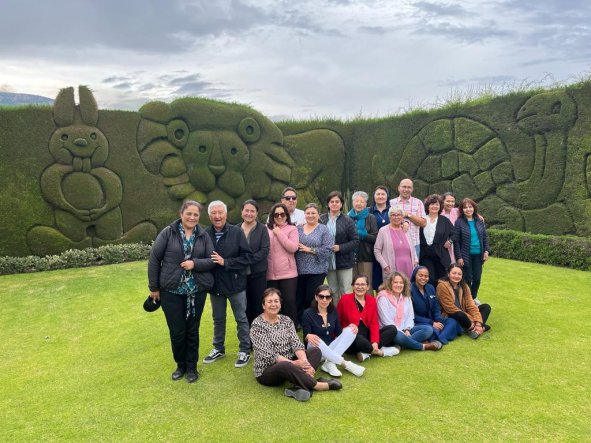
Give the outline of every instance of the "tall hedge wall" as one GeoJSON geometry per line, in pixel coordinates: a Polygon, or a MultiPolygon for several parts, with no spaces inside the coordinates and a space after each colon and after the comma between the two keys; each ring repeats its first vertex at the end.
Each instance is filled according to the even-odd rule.
{"type": "Polygon", "coordinates": [[[228,203],[230,220],[238,221],[240,202],[251,197],[261,202],[263,214],[279,197],[282,189],[289,184],[298,188],[301,206],[309,201],[322,201],[331,189],[372,191],[377,184],[387,184],[394,192],[401,177],[414,178],[416,196],[421,197],[433,192],[454,191],[458,198],[469,196],[476,199],[488,223],[496,227],[545,234],[589,236],[591,229],[591,82],[558,89],[519,93],[466,105],[459,105],[376,120],[273,122],[250,107],[198,98],[184,98],[170,103],[150,102],[136,112],[99,110],[91,90],[79,86],[77,101],[74,88],[66,88],[59,92],[53,107],[0,108],[0,255],[56,254],[65,250],[150,240],[175,217],[183,198],[192,198],[205,203],[218,198],[228,203]]]}

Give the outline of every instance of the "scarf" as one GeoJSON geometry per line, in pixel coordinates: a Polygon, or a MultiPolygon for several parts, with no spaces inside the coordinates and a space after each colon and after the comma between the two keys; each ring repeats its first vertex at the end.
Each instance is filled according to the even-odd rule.
{"type": "Polygon", "coordinates": [[[396,298],[389,290],[384,290],[379,293],[377,297],[385,297],[394,307],[396,311],[394,322],[397,328],[401,326],[403,321],[404,313],[404,309],[405,297],[401,294],[396,298]]]}
{"type": "Polygon", "coordinates": [[[354,209],[351,209],[348,214],[352,219],[356,221],[356,225],[358,234],[360,239],[363,240],[368,234],[365,225],[365,221],[369,214],[369,209],[367,207],[357,214],[354,209]]]}
{"type": "MultiPolygon", "coordinates": [[[[198,290],[192,271],[186,270],[182,273],[180,285],[175,292],[186,296],[186,319],[188,319],[190,315],[194,317],[196,316],[195,305],[195,296],[198,290]]],[[[185,236],[185,233],[181,223],[178,223],[178,230],[181,236],[183,244],[183,250],[184,260],[188,260],[191,259],[193,247],[195,242],[197,229],[196,226],[188,240],[185,236]]]]}

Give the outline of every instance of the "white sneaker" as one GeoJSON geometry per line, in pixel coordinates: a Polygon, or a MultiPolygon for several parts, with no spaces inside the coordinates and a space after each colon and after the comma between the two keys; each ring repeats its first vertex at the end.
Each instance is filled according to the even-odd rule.
{"type": "Polygon", "coordinates": [[[354,375],[358,377],[362,376],[366,368],[356,364],[350,361],[345,361],[344,365],[345,369],[354,375]]]}
{"type": "Polygon", "coordinates": [[[341,377],[342,373],[339,371],[337,367],[333,362],[326,360],[321,367],[321,370],[325,372],[334,377],[341,377]]]}
{"type": "Polygon", "coordinates": [[[384,357],[390,357],[398,355],[400,352],[400,351],[397,347],[393,346],[391,347],[382,347],[381,350],[383,351],[384,357]]]}
{"type": "Polygon", "coordinates": [[[366,361],[364,360],[370,359],[371,355],[367,353],[359,352],[356,355],[358,361],[361,362],[366,361]]]}
{"type": "Polygon", "coordinates": [[[478,306],[480,306],[482,304],[478,298],[474,298],[473,300],[475,305],[478,306]]]}

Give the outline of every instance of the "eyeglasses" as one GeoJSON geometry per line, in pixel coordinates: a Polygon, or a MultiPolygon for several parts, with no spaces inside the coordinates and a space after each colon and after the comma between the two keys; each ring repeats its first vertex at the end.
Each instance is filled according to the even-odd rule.
{"type": "Polygon", "coordinates": [[[333,296],[331,295],[316,295],[316,297],[318,297],[320,299],[324,300],[328,300],[332,299],[333,296]]]}
{"type": "Polygon", "coordinates": [[[276,212],[273,217],[276,219],[279,218],[286,218],[286,213],[284,212],[276,212]]]}
{"type": "Polygon", "coordinates": [[[282,199],[289,201],[293,201],[297,200],[297,196],[283,196],[282,199]]]}

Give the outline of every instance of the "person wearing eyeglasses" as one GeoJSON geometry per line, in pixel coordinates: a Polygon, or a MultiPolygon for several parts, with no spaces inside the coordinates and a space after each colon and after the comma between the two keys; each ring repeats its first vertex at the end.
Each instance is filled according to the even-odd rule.
{"type": "Polygon", "coordinates": [[[358,329],[356,338],[346,352],[357,356],[358,361],[362,362],[372,355],[384,357],[391,357],[397,355],[400,351],[394,346],[384,346],[384,344],[391,344],[397,333],[397,329],[393,324],[380,329],[378,317],[378,309],[376,299],[368,293],[369,289],[369,278],[365,275],[359,274],[354,277],[352,282],[353,292],[343,295],[337,306],[338,317],[341,324],[355,324],[358,329]]]}
{"type": "Polygon", "coordinates": [[[355,324],[351,324],[344,328],[341,327],[336,310],[333,303],[333,293],[329,286],[324,284],[317,287],[311,307],[304,311],[302,322],[303,336],[309,347],[311,346],[320,348],[324,362],[321,367],[323,371],[334,377],[343,376],[337,365],[341,366],[346,370],[359,377],[363,375],[365,368],[343,358],[343,354],[351,345],[355,339],[358,329],[355,324]]]}
{"type": "Polygon", "coordinates": [[[287,208],[291,219],[291,223],[297,226],[305,224],[305,215],[303,210],[297,208],[297,195],[296,190],[292,187],[287,187],[282,191],[281,201],[287,208]]]}
{"type": "Polygon", "coordinates": [[[282,203],[276,203],[271,209],[267,225],[270,241],[270,248],[267,260],[267,286],[274,288],[279,289],[283,296],[282,312],[289,317],[296,326],[297,323],[297,313],[296,294],[298,275],[295,254],[299,247],[299,237],[297,228],[291,222],[290,215],[286,206],[282,203]]]}

